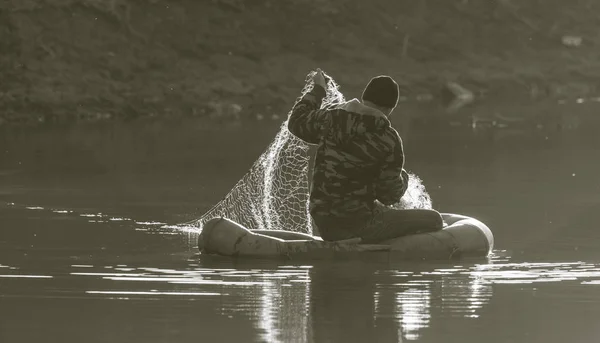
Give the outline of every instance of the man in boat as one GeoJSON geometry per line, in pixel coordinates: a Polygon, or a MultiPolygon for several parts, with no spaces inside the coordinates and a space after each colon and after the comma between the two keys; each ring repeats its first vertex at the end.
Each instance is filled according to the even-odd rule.
{"type": "Polygon", "coordinates": [[[440,230],[444,222],[436,210],[398,210],[388,207],[399,202],[408,188],[408,175],[404,169],[405,159],[402,140],[397,131],[393,128],[389,119],[398,102],[399,94],[398,84],[390,77],[383,75],[372,78],[362,92],[362,102],[355,98],[333,109],[319,109],[326,94],[327,82],[321,70],[317,70],[312,79],[314,83],[312,90],[304,95],[292,110],[288,123],[289,131],[303,141],[317,146],[310,196],[310,214],[322,238],[327,241],[335,241],[360,237],[363,243],[374,243],[409,234],[440,230]]]}

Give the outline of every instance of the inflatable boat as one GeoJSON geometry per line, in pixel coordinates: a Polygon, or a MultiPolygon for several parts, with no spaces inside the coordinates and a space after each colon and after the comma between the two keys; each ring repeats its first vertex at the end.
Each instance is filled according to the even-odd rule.
{"type": "Polygon", "coordinates": [[[305,234],[280,230],[250,230],[235,222],[226,218],[214,218],[206,222],[198,239],[198,248],[202,254],[212,254],[244,258],[322,259],[347,258],[351,255],[363,257],[367,255],[385,260],[444,260],[465,257],[487,257],[493,249],[494,239],[491,230],[479,220],[461,215],[443,213],[444,227],[440,230],[434,232],[414,234],[384,241],[378,244],[361,244],[359,239],[332,242],[324,241],[319,237],[305,234]]]}

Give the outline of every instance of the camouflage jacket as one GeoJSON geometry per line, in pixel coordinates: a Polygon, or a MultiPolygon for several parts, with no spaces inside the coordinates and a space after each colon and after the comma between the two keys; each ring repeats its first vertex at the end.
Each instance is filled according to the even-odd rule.
{"type": "Polygon", "coordinates": [[[298,102],[291,112],[288,123],[288,128],[291,133],[307,143],[317,145],[310,197],[310,212],[317,225],[320,217],[356,218],[357,223],[372,218],[376,199],[387,206],[397,203],[406,191],[407,181],[402,176],[404,157],[402,141],[398,133],[392,126],[385,114],[354,99],[332,109],[320,109],[326,90],[317,85],[298,102]]]}

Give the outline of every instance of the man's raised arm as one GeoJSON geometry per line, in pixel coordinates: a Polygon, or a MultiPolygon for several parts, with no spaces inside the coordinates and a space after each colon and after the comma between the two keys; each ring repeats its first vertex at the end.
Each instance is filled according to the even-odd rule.
{"type": "Polygon", "coordinates": [[[320,140],[323,126],[327,120],[328,111],[319,109],[326,94],[325,90],[322,86],[315,84],[312,90],[303,96],[303,97],[295,106],[292,111],[288,121],[288,128],[291,133],[309,144],[318,144],[320,140]]]}
{"type": "Polygon", "coordinates": [[[321,110],[322,101],[326,94],[327,82],[323,73],[319,68],[317,72],[313,74],[312,79],[314,83],[313,89],[302,97],[298,103],[294,107],[288,121],[288,128],[291,133],[309,144],[318,144],[321,138],[323,128],[328,119],[328,110],[321,110]]]}

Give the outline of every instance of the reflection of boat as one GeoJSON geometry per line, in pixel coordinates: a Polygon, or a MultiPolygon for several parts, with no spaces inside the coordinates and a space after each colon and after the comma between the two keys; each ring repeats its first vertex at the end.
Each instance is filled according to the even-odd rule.
{"type": "MultiPolygon", "coordinates": [[[[419,340],[425,329],[439,330],[438,323],[445,323],[441,326],[456,324],[457,328],[464,328],[464,319],[478,318],[483,307],[492,298],[493,290],[490,284],[473,274],[477,269],[477,265],[467,267],[443,266],[439,268],[410,272],[394,270],[387,271],[387,277],[392,277],[401,282],[394,282],[394,287],[390,287],[388,282],[378,283],[375,295],[375,316],[381,316],[386,314],[393,313],[398,324],[402,336],[406,341],[419,340]]],[[[448,334],[447,330],[444,334],[448,334]]]]}
{"type": "Polygon", "coordinates": [[[404,264],[403,271],[392,268],[379,269],[377,264],[338,261],[333,263],[319,263],[308,266],[288,265],[275,268],[267,263],[268,268],[251,269],[255,276],[250,282],[260,280],[260,287],[234,286],[227,289],[231,297],[223,297],[221,314],[229,316],[244,313],[251,318],[254,326],[258,331],[260,341],[271,342],[324,342],[328,341],[353,342],[407,342],[421,339],[428,332],[443,338],[442,332],[447,333],[449,322],[457,330],[463,329],[468,321],[479,316],[482,308],[489,303],[493,295],[491,285],[477,275],[478,266],[453,267],[446,264],[441,266],[404,264]],[[239,303],[240,299],[247,299],[243,306],[239,303]]]}
{"type": "Polygon", "coordinates": [[[397,260],[408,259],[446,259],[466,256],[481,257],[487,256],[492,250],[494,241],[492,233],[486,225],[476,219],[464,216],[452,214],[441,214],[447,225],[440,231],[405,236],[385,241],[378,245],[359,244],[350,242],[327,242],[317,237],[310,235],[280,230],[249,230],[237,223],[225,218],[215,218],[206,222],[198,239],[199,250],[204,253],[238,257],[295,258],[324,259],[332,258],[339,254],[345,255],[370,252],[370,255],[379,257],[385,260],[393,259],[397,260]]]}

